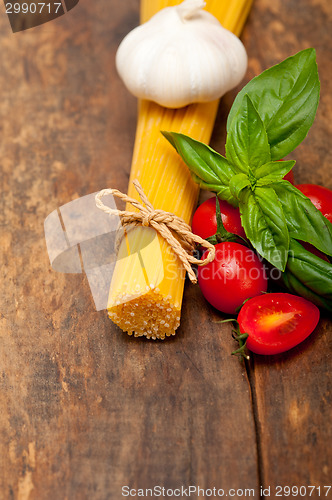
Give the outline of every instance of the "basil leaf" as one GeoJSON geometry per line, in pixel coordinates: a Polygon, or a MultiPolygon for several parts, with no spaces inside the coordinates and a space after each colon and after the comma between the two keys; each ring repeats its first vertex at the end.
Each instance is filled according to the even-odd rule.
{"type": "Polygon", "coordinates": [[[226,128],[230,131],[240,109],[244,104],[245,96],[249,95],[252,102],[262,119],[265,126],[271,149],[271,160],[281,159],[292,151],[300,144],[307,134],[314,120],[318,104],[320,86],[314,49],[308,48],[288,58],[279,64],[268,69],[250,81],[240,92],[237,96],[230,111],[226,128]]]}
{"type": "Polygon", "coordinates": [[[192,172],[204,182],[209,183],[225,185],[228,185],[231,177],[239,172],[221,155],[208,146],[183,134],[172,132],[160,131],[164,136],[177,151],[192,172]]]}
{"type": "Polygon", "coordinates": [[[266,185],[282,180],[285,175],[292,169],[296,162],[292,160],[288,161],[280,161],[270,162],[265,164],[260,167],[255,171],[256,183],[257,186],[261,186],[266,185]]]}
{"type": "Polygon", "coordinates": [[[241,192],[245,187],[250,186],[250,182],[248,177],[247,175],[242,173],[232,177],[231,181],[229,186],[231,194],[236,198],[239,199],[241,194],[241,192]]]}
{"type": "Polygon", "coordinates": [[[290,292],[301,296],[305,298],[313,303],[319,307],[323,308],[329,311],[332,311],[332,301],[314,292],[309,288],[299,279],[295,276],[286,268],[286,271],[282,275],[283,282],[290,292]]]}
{"type": "Polygon", "coordinates": [[[332,300],[332,264],[322,259],[306,249],[297,241],[291,238],[289,255],[289,259],[286,267],[311,290],[331,300],[332,300]]]}
{"type": "Polygon", "coordinates": [[[288,255],[289,243],[289,235],[284,214],[275,192],[271,187],[260,187],[253,191],[248,188],[242,191],[239,206],[240,207],[241,219],[246,235],[258,253],[276,267],[283,271],[286,265],[288,255]]]}
{"type": "Polygon", "coordinates": [[[202,189],[208,190],[216,193],[218,197],[219,198],[226,201],[235,207],[238,207],[238,200],[232,195],[229,187],[219,184],[210,184],[205,182],[200,178],[197,176],[192,172],[191,171],[191,176],[194,182],[196,182],[200,187],[202,189]]]}
{"type": "Polygon", "coordinates": [[[226,154],[227,158],[232,164],[237,166],[240,171],[247,173],[249,165],[254,173],[254,168],[270,161],[271,157],[270,152],[270,146],[265,128],[261,118],[257,112],[248,95],[244,95],[242,104],[237,113],[231,125],[227,135],[226,148],[226,154]]]}
{"type": "Polygon", "coordinates": [[[327,255],[332,255],[332,225],[312,203],[307,197],[291,184],[285,180],[272,185],[275,191],[281,204],[286,217],[288,229],[291,237],[300,240],[305,241],[310,243],[327,255]]]}
{"type": "Polygon", "coordinates": [[[301,295],[321,307],[332,310],[332,264],[321,259],[317,256],[305,249],[300,243],[291,238],[289,256],[286,270],[282,277],[285,284],[290,291],[301,295]]]}

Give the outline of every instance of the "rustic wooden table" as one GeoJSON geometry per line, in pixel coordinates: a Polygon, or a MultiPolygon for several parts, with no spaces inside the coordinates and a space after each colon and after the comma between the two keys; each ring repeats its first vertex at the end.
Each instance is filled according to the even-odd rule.
{"type": "MultiPolygon", "coordinates": [[[[2,4],[0,11],[1,244],[1,267],[0,364],[0,498],[24,500],[120,500],[123,485],[144,489],[159,485],[169,488],[194,485],[238,490],[255,489],[255,498],[260,498],[259,486],[271,487],[270,498],[278,498],[276,485],[319,486],[310,498],[324,497],[332,477],[331,374],[332,346],[332,322],[324,313],[318,327],[308,340],[287,354],[271,357],[253,356],[247,367],[229,354],[234,346],[230,326],[216,323],[220,317],[205,303],[197,286],[186,284],[181,326],[175,338],[164,342],[136,340],[121,333],[107,318],[106,312],[95,312],[86,279],[81,275],[64,275],[51,270],[44,241],[43,221],[51,211],[74,198],[111,186],[126,191],[136,123],[136,101],[126,91],[115,72],[114,57],[119,40],[138,23],[138,0],[102,0],[81,2],[70,13],[45,25],[13,35],[2,4]]],[[[256,0],[242,37],[250,56],[246,80],[301,49],[311,46],[316,47],[321,83],[321,100],[316,120],[308,136],[294,154],[296,182],[314,182],[332,188],[330,147],[332,135],[332,5],[330,0],[256,0]]],[[[222,100],[211,145],[222,152],[225,139],[225,119],[235,95],[233,91],[222,100]]]]}

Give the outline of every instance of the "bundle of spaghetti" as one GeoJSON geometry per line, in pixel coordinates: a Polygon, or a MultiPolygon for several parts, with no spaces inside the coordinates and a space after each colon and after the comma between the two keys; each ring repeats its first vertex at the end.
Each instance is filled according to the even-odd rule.
{"type": "MultiPolygon", "coordinates": [[[[137,227],[127,231],[121,243],[110,289],[108,304],[108,313],[113,322],[130,335],[143,336],[154,339],[161,339],[174,334],[179,325],[185,277],[185,273],[181,263],[169,246],[153,229],[146,227],[137,227]]],[[[180,217],[189,224],[198,199],[199,189],[192,179],[188,169],[160,132],[166,130],[186,134],[197,140],[208,143],[211,137],[219,102],[219,100],[208,103],[197,103],[178,109],[169,109],[150,101],[139,100],[137,127],[128,192],[129,197],[138,198],[132,182],[137,178],[153,207],[171,212],[180,217]]],[[[251,7],[252,0],[207,0],[206,9],[217,18],[224,27],[239,36],[251,7]]],[[[160,9],[178,4],[178,0],[141,0],[141,22],[145,22],[160,9]]]]}

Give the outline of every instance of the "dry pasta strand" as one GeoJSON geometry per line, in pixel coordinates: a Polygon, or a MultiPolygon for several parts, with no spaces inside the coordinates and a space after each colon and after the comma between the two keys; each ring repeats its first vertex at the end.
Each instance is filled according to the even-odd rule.
{"type": "MultiPolygon", "coordinates": [[[[137,227],[127,233],[121,244],[111,284],[108,305],[108,316],[124,331],[130,335],[143,336],[153,339],[161,339],[174,334],[179,325],[185,277],[185,273],[181,263],[164,240],[150,228],[137,227]]],[[[199,188],[192,180],[188,169],[177,154],[160,133],[160,130],[169,130],[186,134],[207,144],[210,140],[219,103],[219,100],[209,103],[193,104],[181,109],[168,109],[149,101],[139,101],[138,118],[129,185],[128,195],[137,199],[137,194],[131,182],[137,178],[151,203],[156,208],[172,212],[189,224],[195,207],[197,203],[199,188]]],[[[251,7],[252,0],[207,0],[205,8],[217,18],[223,26],[239,36],[251,7]]],[[[141,23],[146,21],[162,8],[179,4],[178,0],[141,0],[141,23]]]]}

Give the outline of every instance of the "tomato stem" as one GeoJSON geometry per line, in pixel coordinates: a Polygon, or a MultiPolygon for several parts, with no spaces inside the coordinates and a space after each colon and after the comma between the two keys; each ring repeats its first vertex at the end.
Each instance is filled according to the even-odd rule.
{"type": "Polygon", "coordinates": [[[251,359],[250,358],[250,357],[247,353],[246,346],[244,343],[244,345],[231,353],[233,355],[237,355],[247,360],[251,359]]]}
{"type": "Polygon", "coordinates": [[[236,330],[232,330],[232,336],[239,344],[239,348],[232,352],[231,354],[240,356],[248,361],[250,358],[247,351],[246,342],[249,335],[246,333],[240,333],[239,326],[237,322],[236,323],[236,330]]]}
{"type": "Polygon", "coordinates": [[[244,242],[247,247],[248,245],[247,241],[242,237],[236,234],[227,231],[223,225],[218,196],[216,196],[216,213],[217,231],[215,234],[205,239],[209,242],[214,245],[224,242],[228,241],[237,242],[240,238],[244,242]]]}
{"type": "MultiPolygon", "coordinates": [[[[245,303],[249,300],[250,300],[251,297],[248,297],[248,298],[244,300],[242,304],[237,308],[235,312],[238,314],[245,303]]],[[[261,292],[264,293],[266,292],[261,292]]]]}

